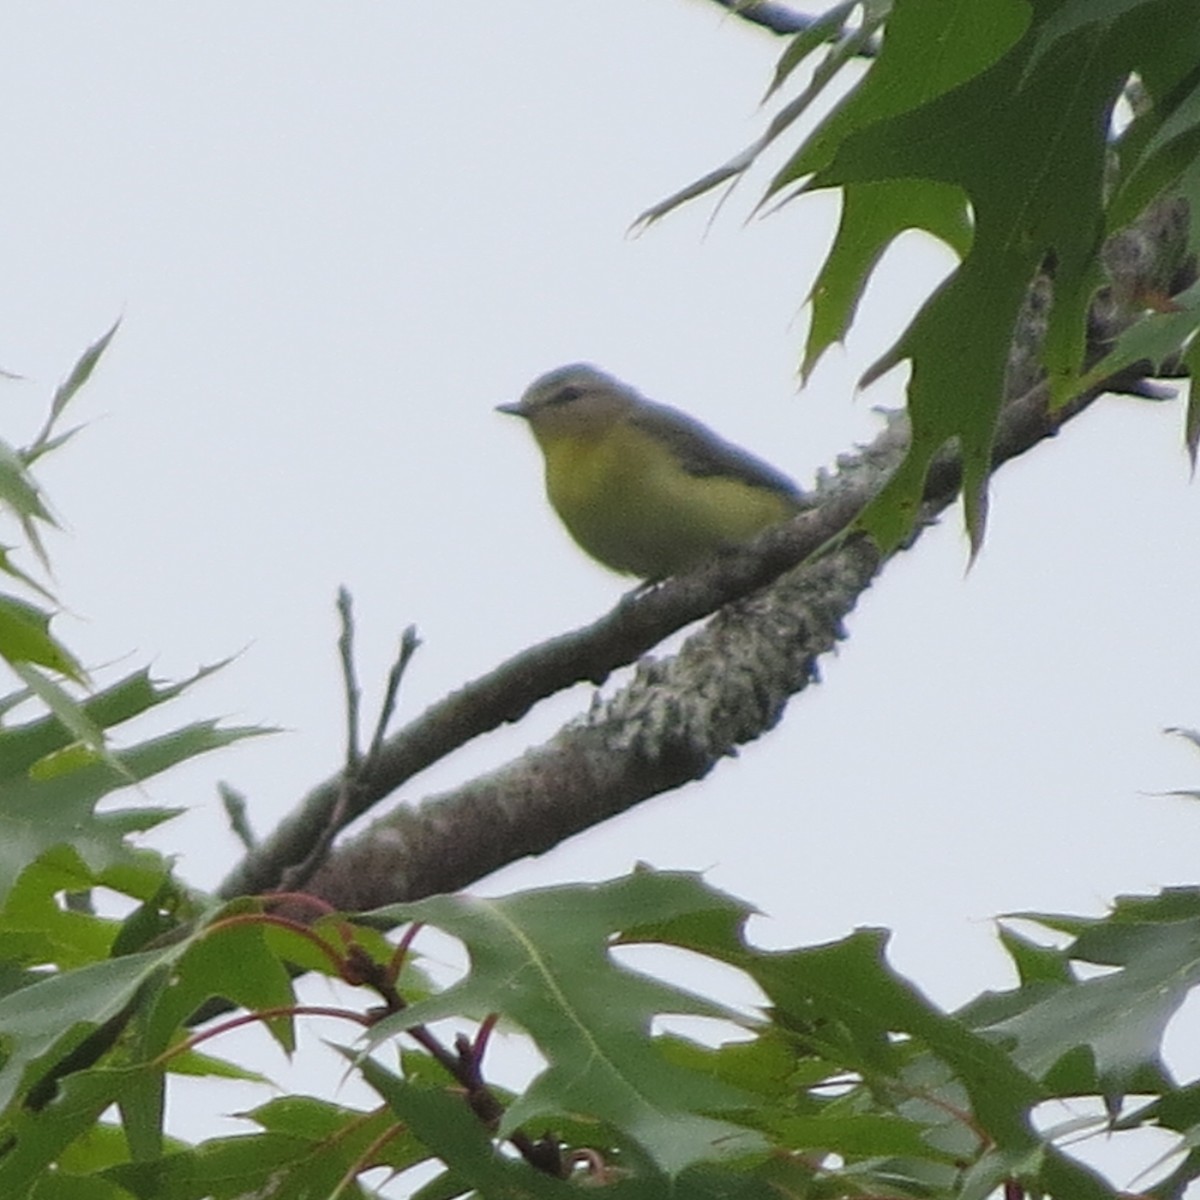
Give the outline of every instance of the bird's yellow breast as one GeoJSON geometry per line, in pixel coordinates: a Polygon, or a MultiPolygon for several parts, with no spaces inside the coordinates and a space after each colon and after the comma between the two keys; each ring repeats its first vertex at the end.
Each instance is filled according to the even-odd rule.
{"type": "Polygon", "coordinates": [[[648,579],[660,579],[695,565],[726,545],[744,541],[796,512],[796,500],[777,490],[725,474],[691,474],[669,446],[627,419],[600,430],[550,431],[534,429],[545,459],[547,493],[550,501],[576,542],[588,553],[614,570],[648,579]]]}

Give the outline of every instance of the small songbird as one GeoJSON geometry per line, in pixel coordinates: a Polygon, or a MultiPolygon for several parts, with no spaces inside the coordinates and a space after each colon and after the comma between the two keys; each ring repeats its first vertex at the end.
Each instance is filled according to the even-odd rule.
{"type": "Polygon", "coordinates": [[[696,565],[726,546],[742,542],[799,511],[803,496],[792,480],[754,456],[724,440],[697,420],[674,408],[648,400],[631,387],[592,366],[577,363],[554,370],[534,380],[518,402],[498,405],[498,411],[527,419],[543,455],[548,499],[578,545],[596,560],[615,571],[655,582],[696,565]]]}

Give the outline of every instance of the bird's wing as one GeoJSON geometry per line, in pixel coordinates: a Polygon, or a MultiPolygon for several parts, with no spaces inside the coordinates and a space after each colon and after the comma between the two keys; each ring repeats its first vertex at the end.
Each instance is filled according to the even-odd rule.
{"type": "Polygon", "coordinates": [[[750,453],[726,441],[687,414],[670,406],[643,400],[643,407],[628,419],[668,445],[688,473],[697,476],[724,476],[743,481],[751,486],[765,488],[799,501],[803,498],[796,484],[782,472],[750,453]]]}

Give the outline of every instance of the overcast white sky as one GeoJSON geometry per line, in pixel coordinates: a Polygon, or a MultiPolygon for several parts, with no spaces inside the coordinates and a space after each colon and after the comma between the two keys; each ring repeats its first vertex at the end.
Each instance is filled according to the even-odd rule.
{"type": "MultiPolygon", "coordinates": [[[[893,253],[855,336],[799,394],[794,370],[806,323],[800,306],[837,212],[824,196],[746,224],[757,182],[744,185],[714,220],[705,202],[632,239],[626,229],[642,209],[740,150],[762,127],[757,105],[781,45],[701,0],[572,0],[570,4],[225,2],[162,6],[110,2],[9,6],[0,123],[6,182],[0,209],[0,365],[28,379],[3,385],[2,436],[17,441],[34,429],[50,391],[81,350],[121,314],[123,330],[75,412],[90,428],[42,472],[69,532],[51,541],[61,595],[72,611],[59,631],[90,664],[152,662],[164,677],[243,651],[175,713],[278,725],[288,730],[152,783],[149,797],[193,810],[160,837],[192,882],[213,886],[237,851],[215,797],[218,777],[244,790],[264,832],[343,754],[333,595],[343,582],[357,597],[364,682],[377,689],[401,628],[413,621],[425,639],[403,691],[401,719],[525,645],[597,616],[628,586],[581,556],[546,508],[532,440],[491,408],[561,362],[591,360],[805,478],[877,425],[871,406],[899,402],[898,376],[857,397],[852,384],[951,259],[915,236],[893,253]]],[[[1182,407],[1109,400],[995,481],[988,543],[971,573],[957,513],[890,568],[850,620],[850,639],[777,729],[710,777],[480,886],[492,891],[623,872],[637,861],[695,869],[764,910],[755,935],[778,944],[834,938],[863,923],[893,927],[895,964],[946,1005],[1010,982],[989,918],[1015,908],[1099,913],[1112,895],[1195,880],[1200,810],[1157,792],[1200,783],[1200,757],[1161,728],[1200,724],[1196,612],[1200,510],[1181,446],[1182,407]]],[[[589,701],[582,687],[415,781],[408,799],[439,790],[540,740],[589,701]]],[[[1177,1038],[1181,1071],[1195,1073],[1200,1054],[1177,1038]]]]}

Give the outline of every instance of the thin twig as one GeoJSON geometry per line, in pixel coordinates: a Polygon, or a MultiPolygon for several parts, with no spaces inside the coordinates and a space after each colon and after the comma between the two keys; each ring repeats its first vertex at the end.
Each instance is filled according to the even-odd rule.
{"type": "Polygon", "coordinates": [[[403,632],[398,656],[389,672],[379,716],[367,755],[363,774],[369,774],[373,763],[377,760],[395,709],[399,688],[410,661],[421,643],[415,625],[409,625],[403,632]]]}
{"type": "Polygon", "coordinates": [[[217,786],[218,793],[223,805],[231,829],[248,852],[256,847],[258,839],[249,821],[247,803],[245,795],[222,780],[217,786]]]}
{"type": "Polygon", "coordinates": [[[353,598],[345,587],[340,587],[336,604],[341,618],[341,631],[338,642],[347,708],[347,746],[345,766],[339,777],[338,792],[325,823],[310,852],[298,863],[290,865],[280,875],[278,891],[299,891],[326,859],[336,837],[357,815],[356,795],[368,788],[368,782],[378,760],[395,707],[399,688],[408,665],[420,643],[415,626],[410,625],[403,633],[397,658],[390,669],[379,715],[366,756],[359,750],[361,695],[354,660],[353,598]]]}
{"type": "Polygon", "coordinates": [[[338,647],[341,664],[346,706],[347,737],[345,774],[352,777],[356,774],[361,757],[359,746],[359,719],[361,696],[354,663],[354,646],[353,599],[345,585],[338,588],[336,603],[341,625],[338,647]]]}
{"type": "Polygon", "coordinates": [[[346,710],[346,744],[344,766],[339,776],[337,793],[320,830],[311,842],[308,852],[297,862],[290,864],[280,873],[274,890],[286,892],[300,891],[325,859],[337,834],[345,825],[351,806],[351,792],[359,780],[362,760],[359,743],[361,695],[354,659],[354,631],[353,598],[344,584],[337,590],[336,605],[341,626],[337,644],[341,669],[346,710]]]}

